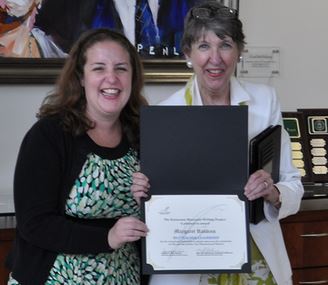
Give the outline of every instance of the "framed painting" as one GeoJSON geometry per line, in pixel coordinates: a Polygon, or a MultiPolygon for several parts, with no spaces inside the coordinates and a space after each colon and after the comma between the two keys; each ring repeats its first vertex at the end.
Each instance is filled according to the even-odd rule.
{"type": "MultiPolygon", "coordinates": [[[[191,74],[191,70],[186,67],[183,54],[180,48],[180,42],[183,30],[183,19],[189,9],[202,0],[90,0],[86,1],[80,0],[27,0],[23,1],[11,0],[2,0],[0,4],[0,84],[45,84],[54,83],[60,71],[72,45],[81,33],[89,29],[100,27],[105,27],[117,30],[125,34],[130,41],[134,44],[143,61],[146,82],[165,82],[170,83],[187,81],[191,74]]],[[[239,0],[217,0],[225,5],[238,10],[239,6],[239,0]]]]}

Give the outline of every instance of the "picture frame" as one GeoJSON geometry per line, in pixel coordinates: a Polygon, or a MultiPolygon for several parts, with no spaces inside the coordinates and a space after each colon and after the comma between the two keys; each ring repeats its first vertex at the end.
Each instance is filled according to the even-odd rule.
{"type": "MultiPolygon", "coordinates": [[[[21,57],[8,57],[4,56],[0,58],[0,84],[53,84],[55,81],[64,63],[65,59],[63,58],[43,58],[21,57]]],[[[192,70],[187,67],[182,56],[178,57],[169,57],[165,58],[161,57],[156,57],[152,58],[148,57],[141,56],[144,67],[145,79],[146,83],[182,83],[187,81],[192,74],[192,70]]],[[[239,0],[216,0],[233,9],[239,10],[239,0]]],[[[53,0],[48,0],[49,2],[53,0]]]]}
{"type": "MultiPolygon", "coordinates": [[[[50,59],[14,58],[0,58],[0,84],[53,84],[59,74],[64,63],[64,59],[50,59]]],[[[143,60],[145,79],[146,83],[177,83],[186,82],[192,74],[192,71],[186,67],[184,60],[168,60],[143,60]]]]}

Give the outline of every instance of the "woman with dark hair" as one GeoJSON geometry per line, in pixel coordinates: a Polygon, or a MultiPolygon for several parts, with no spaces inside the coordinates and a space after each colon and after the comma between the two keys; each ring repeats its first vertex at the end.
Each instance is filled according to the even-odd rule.
{"type": "MultiPolygon", "coordinates": [[[[251,139],[271,125],[282,125],[281,109],[274,89],[266,85],[242,81],[234,77],[235,69],[244,47],[245,43],[242,25],[235,10],[221,5],[218,1],[208,0],[190,9],[186,16],[181,46],[186,58],[188,67],[193,68],[194,74],[187,84],[180,90],[163,101],[160,105],[180,105],[184,106],[203,105],[248,105],[248,135],[251,139]]],[[[244,189],[244,195],[251,201],[261,197],[264,201],[263,212],[266,217],[257,224],[250,224],[251,262],[252,272],[240,274],[236,273],[176,275],[152,275],[150,285],[174,284],[181,285],[200,285],[218,284],[222,285],[263,284],[276,284],[283,285],[292,284],[290,264],[285,247],[279,220],[298,211],[303,193],[300,172],[292,165],[290,140],[286,131],[282,127],[280,169],[279,181],[274,183],[270,173],[263,169],[254,172],[249,178],[244,189]]]]}
{"type": "Polygon", "coordinates": [[[141,284],[139,260],[139,251],[136,241],[147,234],[147,227],[139,218],[139,200],[133,196],[131,189],[132,180],[137,188],[138,179],[133,177],[139,169],[138,151],[139,147],[139,107],[146,104],[141,94],[143,85],[142,64],[134,47],[123,34],[105,29],[96,29],[84,33],[72,48],[57,83],[55,91],[46,97],[38,113],[38,120],[25,136],[20,149],[16,166],[14,180],[14,196],[17,224],[15,245],[8,261],[11,272],[9,284],[141,284]]]}

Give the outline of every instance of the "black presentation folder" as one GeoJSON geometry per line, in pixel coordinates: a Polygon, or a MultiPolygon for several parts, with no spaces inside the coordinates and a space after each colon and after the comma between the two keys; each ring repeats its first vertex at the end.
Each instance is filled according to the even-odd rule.
{"type": "Polygon", "coordinates": [[[248,134],[247,116],[248,108],[243,106],[146,106],[141,109],[140,154],[142,172],[147,175],[151,182],[152,188],[151,194],[228,194],[239,189],[241,199],[243,199],[243,189],[248,177],[248,134]]]}
{"type": "MultiPolygon", "coordinates": [[[[257,170],[262,169],[270,173],[272,178],[275,183],[279,181],[280,162],[281,142],[281,126],[277,125],[273,126],[271,125],[252,139],[251,138],[250,145],[250,150],[249,161],[250,165],[249,169],[250,171],[250,175],[257,170]]],[[[251,223],[256,224],[260,222],[264,217],[264,212],[263,207],[264,201],[262,197],[249,202],[249,219],[251,223]]]]}
{"type": "MultiPolygon", "coordinates": [[[[207,269],[189,268],[187,264],[182,263],[174,269],[162,269],[154,264],[147,254],[156,251],[161,256],[160,250],[152,248],[149,236],[141,240],[142,270],[144,274],[165,273],[188,273],[251,272],[250,262],[249,239],[248,201],[244,194],[244,187],[247,181],[249,173],[248,154],[248,106],[143,106],[141,110],[140,125],[140,150],[141,170],[150,180],[151,187],[150,196],[141,202],[141,213],[143,221],[147,220],[146,206],[151,204],[150,200],[162,195],[174,200],[174,195],[194,196],[219,195],[238,195],[239,200],[245,202],[242,210],[245,215],[247,262],[240,265],[239,269],[224,268],[213,264],[209,265],[207,269]]],[[[168,226],[164,218],[159,220],[157,227],[163,230],[168,226]]],[[[180,262],[185,257],[173,254],[170,258],[180,262]]],[[[187,247],[192,247],[192,243],[180,243],[177,249],[187,247]]],[[[163,241],[160,247],[165,248],[173,241],[163,241]]],[[[241,234],[241,229],[237,226],[233,231],[241,234]]],[[[162,213],[165,217],[170,206],[162,213]]],[[[195,216],[199,210],[195,207],[195,216]]],[[[199,208],[205,206],[200,204],[199,208]]],[[[221,257],[225,258],[223,252],[221,257]]],[[[209,255],[209,259],[213,258],[209,255]]]]}

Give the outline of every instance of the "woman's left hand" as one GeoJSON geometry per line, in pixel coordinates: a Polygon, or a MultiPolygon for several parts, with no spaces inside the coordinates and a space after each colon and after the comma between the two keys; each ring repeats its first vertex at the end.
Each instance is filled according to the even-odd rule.
{"type": "Polygon", "coordinates": [[[279,201],[279,196],[280,194],[277,188],[274,186],[273,181],[270,174],[262,169],[255,172],[250,176],[246,185],[244,189],[244,193],[247,198],[251,201],[256,199],[260,197],[262,197],[267,201],[273,204],[274,205],[276,205],[277,201],[279,201]]]}
{"type": "Polygon", "coordinates": [[[147,199],[148,195],[147,193],[150,187],[149,180],[147,176],[140,172],[134,172],[132,176],[133,180],[131,188],[131,190],[135,199],[140,206],[140,201],[142,197],[147,199]]]}

